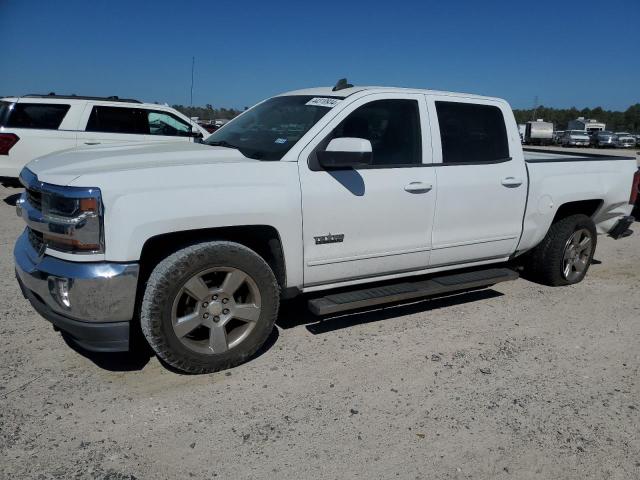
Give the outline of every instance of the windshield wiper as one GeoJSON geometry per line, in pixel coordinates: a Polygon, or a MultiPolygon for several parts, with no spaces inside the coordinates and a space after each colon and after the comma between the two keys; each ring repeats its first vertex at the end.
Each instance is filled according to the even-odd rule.
{"type": "Polygon", "coordinates": [[[221,141],[207,142],[208,145],[213,146],[220,146],[228,148],[238,149],[240,148],[236,146],[229,143],[229,142],[222,140],[221,141]]]}

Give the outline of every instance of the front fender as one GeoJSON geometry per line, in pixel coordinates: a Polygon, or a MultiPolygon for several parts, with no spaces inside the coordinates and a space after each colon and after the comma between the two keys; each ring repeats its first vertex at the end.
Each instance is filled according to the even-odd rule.
{"type": "MultiPolygon", "coordinates": [[[[280,235],[287,264],[287,277],[290,285],[302,284],[302,220],[299,182],[296,164],[291,162],[253,162],[240,164],[198,165],[118,172],[110,174],[108,183],[104,182],[100,185],[98,177],[93,183],[101,186],[105,208],[105,260],[116,262],[139,261],[143,246],[148,239],[163,234],[191,230],[250,225],[269,225],[276,229],[280,235]]],[[[93,180],[83,179],[87,184],[93,180]]]]}

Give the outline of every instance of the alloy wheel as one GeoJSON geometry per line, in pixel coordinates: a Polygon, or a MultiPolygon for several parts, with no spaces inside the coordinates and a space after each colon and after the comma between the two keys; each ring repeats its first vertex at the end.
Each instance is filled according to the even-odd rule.
{"type": "Polygon", "coordinates": [[[568,240],[565,246],[562,265],[563,267],[563,276],[567,281],[572,282],[576,281],[586,270],[590,261],[594,244],[592,234],[588,229],[583,228],[574,232],[568,240]]]}
{"type": "Polygon", "coordinates": [[[256,283],[247,273],[232,267],[215,267],[195,274],[185,282],[174,299],[171,318],[174,334],[183,345],[192,351],[203,354],[218,354],[226,352],[242,343],[255,327],[260,317],[261,309],[260,293],[256,283]]]}

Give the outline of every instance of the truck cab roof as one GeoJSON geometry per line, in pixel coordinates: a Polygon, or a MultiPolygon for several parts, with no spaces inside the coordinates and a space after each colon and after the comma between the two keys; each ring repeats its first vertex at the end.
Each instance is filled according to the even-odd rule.
{"type": "Polygon", "coordinates": [[[442,91],[426,89],[421,89],[397,87],[373,86],[353,86],[353,87],[336,90],[331,87],[317,87],[290,91],[283,93],[277,96],[303,95],[322,96],[345,98],[357,93],[366,91],[368,93],[405,93],[425,94],[440,95],[464,98],[470,98],[478,100],[487,100],[505,102],[505,100],[500,98],[463,93],[442,91]]]}

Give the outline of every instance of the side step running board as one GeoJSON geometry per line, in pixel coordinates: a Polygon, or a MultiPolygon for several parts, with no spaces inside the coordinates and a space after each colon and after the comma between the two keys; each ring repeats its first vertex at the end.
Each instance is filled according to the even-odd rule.
{"type": "Polygon", "coordinates": [[[443,294],[458,291],[491,286],[497,283],[518,279],[518,272],[505,268],[492,268],[488,269],[440,276],[420,281],[399,283],[333,294],[309,300],[308,307],[311,312],[316,315],[325,315],[383,304],[443,294]]]}

